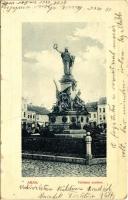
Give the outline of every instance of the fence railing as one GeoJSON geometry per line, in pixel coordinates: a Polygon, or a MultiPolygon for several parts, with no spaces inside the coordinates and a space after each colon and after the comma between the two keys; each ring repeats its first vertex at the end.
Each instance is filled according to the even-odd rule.
{"type": "Polygon", "coordinates": [[[82,157],[86,157],[87,151],[91,152],[92,156],[95,157],[106,157],[106,137],[101,136],[99,137],[91,138],[91,140],[92,141],[88,142],[87,137],[83,138],[69,138],[51,137],[53,138],[31,136],[29,137],[23,137],[22,140],[22,151],[39,152],[43,154],[45,151],[45,153],[61,154],[65,154],[69,155],[72,154],[77,155],[82,157]]]}

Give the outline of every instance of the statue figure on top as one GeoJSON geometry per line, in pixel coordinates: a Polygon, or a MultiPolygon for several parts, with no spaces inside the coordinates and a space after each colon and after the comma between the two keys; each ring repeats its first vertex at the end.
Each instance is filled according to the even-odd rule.
{"type": "Polygon", "coordinates": [[[54,44],[53,47],[55,50],[61,54],[62,62],[63,60],[64,70],[64,74],[67,75],[72,75],[72,68],[74,63],[75,57],[76,56],[71,55],[68,50],[68,48],[65,48],[64,52],[62,52],[59,50],[58,49],[58,45],[56,44],[54,44]]]}

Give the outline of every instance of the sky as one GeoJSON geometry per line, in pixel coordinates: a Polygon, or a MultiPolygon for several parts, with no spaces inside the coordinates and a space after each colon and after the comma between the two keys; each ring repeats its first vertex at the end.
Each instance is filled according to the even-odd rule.
{"type": "Polygon", "coordinates": [[[73,75],[77,83],[77,89],[81,91],[81,97],[85,102],[85,103],[89,102],[96,101],[101,97],[106,96],[106,67],[105,44],[105,25],[101,23],[83,23],[76,22],[72,23],[23,23],[22,28],[22,96],[34,105],[41,105],[45,106],[50,109],[56,101],[55,86],[53,80],[57,82],[59,88],[60,86],[59,80],[62,78],[63,72],[63,67],[62,60],[59,53],[54,50],[53,47],[54,43],[57,43],[60,50],[63,51],[65,47],[68,47],[70,53],[75,56],[75,62],[73,68],[73,75]]]}

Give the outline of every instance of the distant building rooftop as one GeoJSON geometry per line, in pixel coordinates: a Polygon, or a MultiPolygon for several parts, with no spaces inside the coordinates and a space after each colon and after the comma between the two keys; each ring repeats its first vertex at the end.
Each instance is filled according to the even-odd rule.
{"type": "Polygon", "coordinates": [[[50,111],[44,107],[31,105],[28,105],[27,107],[29,112],[30,111],[36,112],[36,114],[45,115],[49,114],[50,111]]]}
{"type": "Polygon", "coordinates": [[[87,103],[86,106],[88,112],[97,112],[97,102],[89,102],[91,103],[87,103]]]}
{"type": "Polygon", "coordinates": [[[107,98],[105,97],[103,97],[99,99],[98,104],[99,105],[103,105],[107,104],[107,98]]]}

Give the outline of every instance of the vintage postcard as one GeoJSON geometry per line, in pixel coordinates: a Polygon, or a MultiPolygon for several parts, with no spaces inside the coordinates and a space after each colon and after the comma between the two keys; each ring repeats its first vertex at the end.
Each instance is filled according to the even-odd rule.
{"type": "Polygon", "coordinates": [[[1,0],[1,7],[2,11],[1,34],[1,103],[1,158],[2,162],[1,169],[1,198],[9,200],[38,200],[36,199],[59,200],[120,200],[127,199],[127,125],[128,120],[127,116],[128,86],[127,82],[128,74],[127,52],[128,48],[128,1],[110,0],[112,1],[62,0],[1,0]]]}

